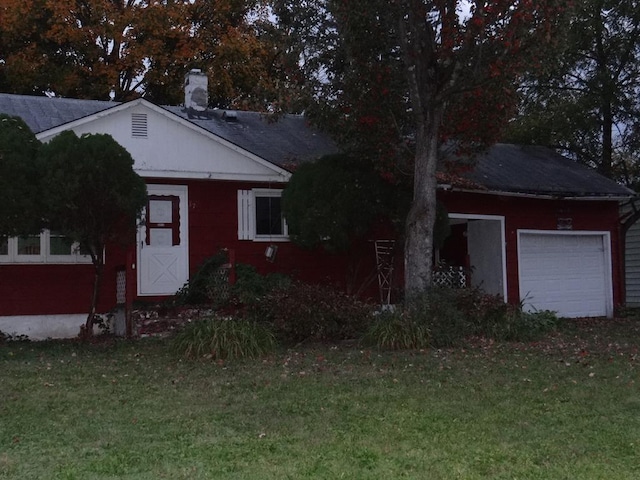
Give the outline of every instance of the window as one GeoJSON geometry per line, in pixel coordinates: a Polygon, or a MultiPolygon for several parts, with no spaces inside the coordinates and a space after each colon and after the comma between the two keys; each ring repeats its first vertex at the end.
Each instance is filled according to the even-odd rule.
{"type": "Polygon", "coordinates": [[[251,190],[238,190],[238,238],[242,240],[267,241],[288,241],[288,228],[281,209],[281,190],[267,189],[255,189],[251,190]]]}
{"type": "Polygon", "coordinates": [[[0,263],[58,263],[62,264],[85,263],[91,263],[91,259],[84,251],[80,251],[79,245],[57,232],[45,230],[39,235],[33,235],[9,238],[5,237],[0,237],[0,263]]]}
{"type": "Polygon", "coordinates": [[[151,195],[148,198],[146,225],[146,244],[153,246],[173,246],[180,245],[180,222],[179,197],[174,195],[165,196],[151,195]]]}

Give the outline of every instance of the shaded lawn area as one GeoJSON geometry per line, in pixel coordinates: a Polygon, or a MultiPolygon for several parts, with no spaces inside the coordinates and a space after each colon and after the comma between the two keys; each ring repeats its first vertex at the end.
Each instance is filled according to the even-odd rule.
{"type": "Polygon", "coordinates": [[[31,479],[85,479],[118,478],[141,479],[295,479],[302,478],[339,479],[423,478],[428,479],[635,479],[640,478],[640,324],[634,320],[615,322],[591,321],[571,323],[536,344],[497,344],[477,339],[464,349],[394,353],[343,346],[303,347],[258,360],[225,363],[184,361],[172,354],[167,341],[151,340],[84,346],[72,342],[16,343],[0,346],[0,478],[31,479]]]}

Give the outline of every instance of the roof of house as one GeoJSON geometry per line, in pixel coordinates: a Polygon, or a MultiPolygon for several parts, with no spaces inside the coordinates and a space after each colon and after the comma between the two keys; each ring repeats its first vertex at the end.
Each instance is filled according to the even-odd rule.
{"type": "MultiPolygon", "coordinates": [[[[335,143],[325,134],[310,126],[302,115],[281,115],[276,120],[257,112],[217,110],[208,110],[204,112],[191,112],[181,107],[161,106],[162,109],[228,141],[255,155],[285,169],[299,163],[316,159],[324,155],[338,152],[335,143]]],[[[116,102],[4,94],[0,94],[0,112],[21,117],[34,133],[40,133],[112,108],[121,104],[116,102]]]]}
{"type": "MultiPolygon", "coordinates": [[[[462,174],[463,182],[451,182],[454,187],[500,193],[542,195],[565,197],[630,197],[634,192],[575,162],[546,147],[497,144],[478,157],[473,169],[462,174]]],[[[287,169],[301,162],[317,159],[323,155],[337,152],[337,147],[328,136],[310,126],[304,117],[299,115],[283,115],[274,120],[263,114],[254,112],[219,110],[207,110],[203,112],[188,111],[182,107],[162,106],[161,108],[274,164],[287,169]]],[[[112,108],[120,104],[116,102],[16,95],[0,93],[0,112],[21,117],[36,134],[40,133],[112,108]]]]}
{"type": "Polygon", "coordinates": [[[496,144],[485,153],[477,157],[473,168],[460,176],[466,180],[468,189],[473,189],[474,184],[490,192],[514,194],[546,195],[556,197],[628,197],[636,194],[633,191],[605,177],[594,170],[557,153],[552,149],[541,146],[525,146],[509,144],[496,144]]]}

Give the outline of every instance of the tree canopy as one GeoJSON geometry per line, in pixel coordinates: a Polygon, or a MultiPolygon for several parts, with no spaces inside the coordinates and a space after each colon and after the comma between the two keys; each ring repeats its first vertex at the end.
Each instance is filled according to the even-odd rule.
{"type": "Polygon", "coordinates": [[[112,90],[116,100],[126,100],[141,96],[160,104],[181,104],[183,75],[194,67],[209,73],[211,106],[264,109],[283,95],[282,75],[278,70],[278,49],[273,36],[267,35],[259,6],[260,0],[175,0],[163,2],[149,0],[0,0],[0,91],[22,94],[39,94],[50,92],[66,97],[108,100],[112,90]]]}
{"type": "Polygon", "coordinates": [[[40,143],[30,129],[20,118],[0,114],[0,237],[23,235],[39,232],[42,227],[42,220],[40,187],[42,178],[40,169],[36,157],[40,143]]]}
{"type": "MultiPolygon", "coordinates": [[[[457,150],[474,150],[499,138],[507,122],[515,110],[517,80],[529,70],[537,68],[544,62],[548,44],[552,42],[567,5],[559,0],[502,0],[493,2],[425,0],[318,0],[310,3],[330,15],[308,15],[311,20],[317,19],[335,35],[322,36],[322,48],[315,52],[318,63],[314,78],[316,107],[309,110],[320,123],[328,127],[347,150],[359,151],[376,160],[380,169],[388,176],[407,174],[413,179],[413,202],[406,221],[405,266],[405,286],[409,294],[423,291],[430,286],[432,271],[433,231],[436,214],[436,168],[442,146],[452,146],[457,150]]],[[[295,2],[282,0],[290,8],[295,8],[295,2]]],[[[299,32],[313,32],[298,28],[299,32]]]]}
{"type": "Polygon", "coordinates": [[[44,167],[43,194],[47,201],[45,212],[48,227],[60,232],[81,244],[83,248],[89,251],[94,261],[99,261],[106,244],[130,239],[135,232],[137,218],[146,202],[146,187],[144,181],[133,171],[133,160],[130,154],[108,134],[87,134],[79,137],[71,131],[65,131],[40,148],[41,163],[44,167]]]}
{"type": "Polygon", "coordinates": [[[522,101],[518,118],[512,124],[509,139],[515,142],[547,145],[596,169],[605,175],[631,185],[637,184],[640,149],[639,135],[640,125],[640,4],[634,0],[580,0],[573,11],[569,26],[564,33],[565,41],[557,45],[554,56],[550,58],[546,68],[539,70],[526,78],[521,89],[522,101]]]}
{"type": "Polygon", "coordinates": [[[406,209],[402,209],[401,192],[372,169],[369,163],[360,158],[339,154],[324,157],[315,162],[301,165],[294,173],[282,195],[283,209],[293,241],[306,248],[321,246],[331,252],[348,251],[355,240],[363,237],[370,229],[374,221],[381,218],[393,218],[406,213],[406,209]]]}

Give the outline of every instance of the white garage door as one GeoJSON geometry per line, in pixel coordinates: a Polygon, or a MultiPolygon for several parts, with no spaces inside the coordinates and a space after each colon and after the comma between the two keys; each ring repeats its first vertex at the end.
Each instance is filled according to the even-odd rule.
{"type": "Polygon", "coordinates": [[[612,296],[609,241],[608,234],[559,234],[519,232],[519,270],[520,296],[528,310],[552,310],[564,317],[580,317],[611,316],[613,301],[612,296]]]}

